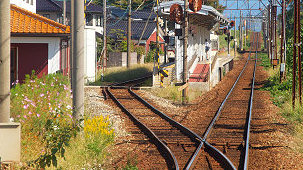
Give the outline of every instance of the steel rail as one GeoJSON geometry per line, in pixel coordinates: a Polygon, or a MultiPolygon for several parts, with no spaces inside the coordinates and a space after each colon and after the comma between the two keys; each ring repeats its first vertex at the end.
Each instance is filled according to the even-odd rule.
{"type": "Polygon", "coordinates": [[[125,113],[133,120],[135,124],[137,124],[142,131],[148,136],[150,137],[153,142],[154,140],[155,145],[158,147],[160,152],[162,151],[162,155],[163,154],[168,157],[170,162],[167,163],[173,162],[173,166],[169,168],[179,170],[179,166],[176,158],[170,149],[157,137],[155,133],[144,124],[132,114],[131,113],[126,107],[119,102],[117,98],[113,95],[109,89],[111,87],[107,87],[106,90],[110,96],[125,113]]]}
{"type": "Polygon", "coordinates": [[[255,79],[255,75],[257,63],[258,46],[259,34],[257,34],[257,43],[255,59],[253,75],[251,90],[250,101],[249,108],[249,112],[247,126],[246,130],[247,130],[246,136],[245,147],[245,153],[244,166],[244,170],[247,170],[248,168],[249,151],[249,145],[250,131],[251,117],[252,113],[253,101],[254,89],[255,79]]]}
{"type": "Polygon", "coordinates": [[[203,146],[202,138],[198,135],[192,131],[181,124],[177,122],[162,112],[158,110],[145,100],[137,94],[131,90],[133,89],[131,88],[130,87],[129,92],[133,95],[142,103],[149,108],[155,113],[176,127],[182,132],[188,136],[193,140],[196,140],[196,142],[200,142],[199,146],[196,149],[194,153],[184,169],[191,169],[200,153],[203,146]]]}
{"type": "MultiPolygon", "coordinates": [[[[202,138],[198,135],[189,129],[185,127],[179,123],[175,121],[168,116],[157,109],[137,94],[132,90],[132,87],[129,87],[128,91],[136,98],[147,107],[150,109],[159,116],[173,125],[193,140],[195,140],[195,142],[199,142],[199,146],[198,146],[188,162],[187,163],[185,168],[186,170],[191,169],[195,162],[197,157],[198,157],[201,152],[203,145],[202,138]]],[[[150,129],[144,124],[137,119],[134,115],[130,113],[130,111],[123,106],[114,95],[110,92],[109,88],[126,88],[128,86],[121,86],[119,87],[119,85],[124,85],[128,83],[131,83],[139,81],[140,82],[132,86],[135,86],[139,84],[145,79],[149,78],[151,76],[147,76],[145,77],[140,78],[133,80],[131,80],[120,83],[113,84],[113,86],[111,87],[107,87],[106,89],[111,98],[121,107],[123,111],[127,113],[146,133],[149,136],[153,139],[154,139],[155,143],[157,146],[166,150],[166,156],[168,153],[171,162],[174,162],[174,167],[171,168],[179,169],[179,166],[177,161],[174,155],[170,149],[153,133],[151,129],[150,129]]]]}
{"type": "MultiPolygon", "coordinates": [[[[225,165],[231,169],[237,170],[236,169],[236,168],[233,164],[224,154],[214,147],[209,144],[210,145],[207,145],[208,143],[206,140],[209,134],[213,128],[215,123],[220,115],[224,105],[225,105],[226,102],[239,80],[242,75],[242,74],[246,68],[247,65],[250,59],[251,55],[251,49],[249,55],[249,56],[243,68],[237,78],[235,82],[230,90],[221,104],[213,119],[212,120],[203,136],[203,142],[206,143],[207,146],[210,149],[214,152],[217,152],[213,154],[216,155],[220,155],[221,160],[225,165]]],[[[255,34],[253,40],[254,42],[255,40],[255,34]]],[[[250,49],[252,48],[251,46],[250,49]]]]}

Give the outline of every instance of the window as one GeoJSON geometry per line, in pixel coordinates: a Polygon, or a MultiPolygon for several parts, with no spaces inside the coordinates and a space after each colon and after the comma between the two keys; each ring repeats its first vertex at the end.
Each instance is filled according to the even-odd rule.
{"type": "Polygon", "coordinates": [[[102,26],[103,22],[102,21],[101,15],[96,15],[96,26],[102,26]]]}
{"type": "Polygon", "coordinates": [[[61,23],[62,25],[63,23],[63,17],[61,13],[59,14],[57,14],[57,22],[61,23]]]}
{"type": "Polygon", "coordinates": [[[43,14],[43,17],[45,17],[49,19],[50,19],[50,14],[43,14]]]}
{"type": "Polygon", "coordinates": [[[86,14],[86,25],[89,26],[93,26],[93,15],[91,14],[86,14]]]}

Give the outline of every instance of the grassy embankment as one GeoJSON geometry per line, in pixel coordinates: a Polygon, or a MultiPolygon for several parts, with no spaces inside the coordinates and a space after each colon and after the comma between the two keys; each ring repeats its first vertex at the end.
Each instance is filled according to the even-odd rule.
{"type": "MultiPolygon", "coordinates": [[[[114,83],[121,82],[138,78],[145,76],[148,73],[152,72],[153,66],[153,64],[151,63],[146,63],[148,64],[134,65],[129,68],[129,69],[125,67],[115,67],[107,68],[104,73],[103,79],[102,81],[101,73],[102,75],[102,70],[99,71],[96,82],[90,83],[90,85],[98,85],[98,86],[102,85],[106,85],[114,83]]],[[[146,85],[150,85],[151,81],[152,80],[148,80],[146,83],[146,85]]]]}
{"type": "Polygon", "coordinates": [[[293,136],[296,138],[296,149],[300,151],[301,152],[303,152],[303,113],[303,107],[301,106],[300,105],[298,101],[296,101],[296,105],[294,109],[293,110],[292,103],[292,77],[289,73],[285,80],[280,83],[280,80],[279,75],[280,77],[279,67],[274,70],[273,70],[268,57],[266,53],[262,53],[258,55],[262,63],[260,65],[264,67],[267,71],[269,75],[268,81],[267,82],[261,90],[266,90],[270,92],[273,104],[277,105],[280,109],[280,111],[281,115],[285,118],[290,122],[291,122],[293,128],[292,131],[293,136]]]}

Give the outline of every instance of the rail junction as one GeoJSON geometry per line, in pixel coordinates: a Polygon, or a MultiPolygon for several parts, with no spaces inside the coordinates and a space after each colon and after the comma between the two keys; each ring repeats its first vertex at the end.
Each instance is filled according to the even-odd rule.
{"type": "Polygon", "coordinates": [[[158,169],[247,169],[249,160],[249,146],[251,114],[254,100],[253,99],[255,74],[257,64],[258,47],[261,37],[259,32],[253,32],[251,36],[253,37],[247,60],[241,72],[224,99],[221,103],[213,117],[209,122],[200,122],[200,133],[196,133],[183,125],[162,112],[158,110],[147,101],[138,95],[135,87],[139,85],[150,76],[144,78],[113,85],[109,87],[105,87],[103,90],[128,117],[133,122],[133,126],[127,128],[135,137],[133,140],[140,144],[152,143],[157,149],[154,149],[153,156],[146,168],[151,167],[158,169]]]}

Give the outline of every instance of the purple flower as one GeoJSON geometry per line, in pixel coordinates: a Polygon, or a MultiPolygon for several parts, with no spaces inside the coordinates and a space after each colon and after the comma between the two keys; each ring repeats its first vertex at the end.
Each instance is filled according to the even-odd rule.
{"type": "Polygon", "coordinates": [[[41,92],[40,97],[43,97],[45,95],[42,93],[41,92]]]}
{"type": "Polygon", "coordinates": [[[23,116],[26,120],[27,116],[26,115],[23,116]]]}
{"type": "Polygon", "coordinates": [[[72,120],[72,115],[68,114],[68,115],[72,120]]]}
{"type": "Polygon", "coordinates": [[[27,109],[29,105],[27,104],[28,105],[24,105],[23,108],[26,109],[27,109]]]}
{"type": "Polygon", "coordinates": [[[29,111],[28,115],[32,115],[32,113],[33,112],[29,111]]]}
{"type": "Polygon", "coordinates": [[[40,114],[37,114],[37,117],[40,117],[40,114]]]}
{"type": "Polygon", "coordinates": [[[18,118],[20,118],[20,115],[17,115],[18,118]]]}

